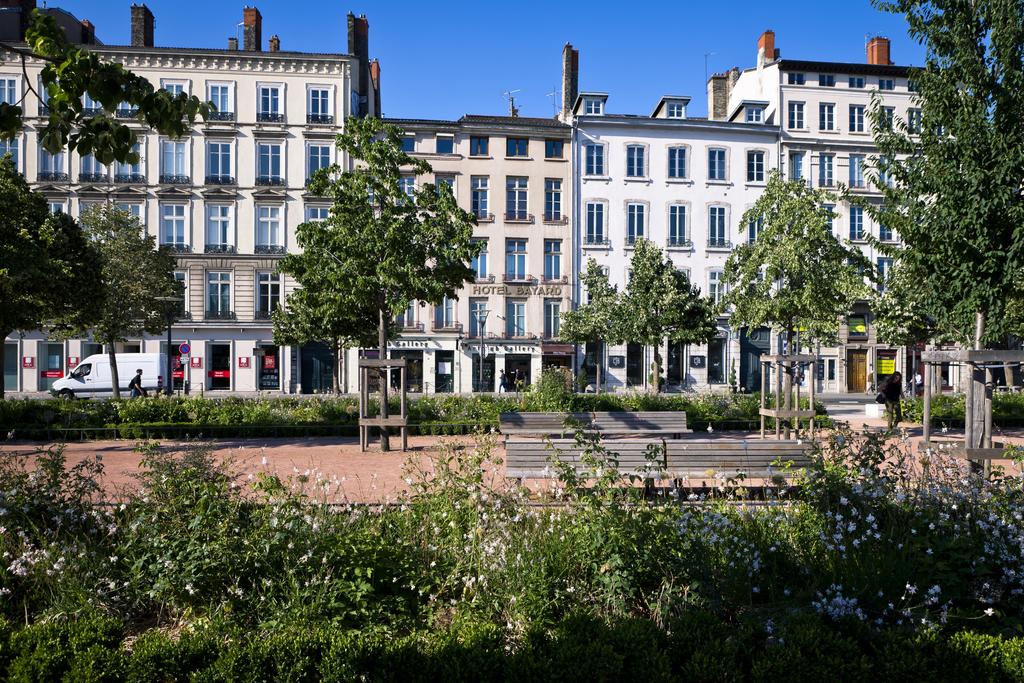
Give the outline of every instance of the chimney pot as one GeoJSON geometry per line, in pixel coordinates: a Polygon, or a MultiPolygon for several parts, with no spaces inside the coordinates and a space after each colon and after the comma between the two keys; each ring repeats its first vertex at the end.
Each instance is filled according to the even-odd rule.
{"type": "Polygon", "coordinates": [[[255,7],[249,7],[247,6],[243,8],[243,49],[247,51],[262,51],[262,38],[261,34],[262,24],[262,18],[259,10],[255,7]]]}
{"type": "Polygon", "coordinates": [[[359,98],[358,110],[352,113],[358,116],[364,116],[370,113],[372,89],[370,70],[370,61],[368,55],[368,39],[369,25],[365,15],[357,17],[351,11],[347,16],[348,54],[356,58],[358,65],[358,82],[355,87],[359,98]]]}
{"type": "Polygon", "coordinates": [[[131,45],[135,47],[154,47],[154,17],[152,13],[145,4],[133,4],[131,7],[131,45]]]}
{"type": "Polygon", "coordinates": [[[228,37],[228,50],[234,51],[238,51],[238,39],[235,37],[228,37]]]}
{"type": "Polygon", "coordinates": [[[279,36],[275,34],[269,39],[268,43],[269,51],[272,52],[276,52],[280,51],[280,40],[279,36]]]}
{"type": "Polygon", "coordinates": [[[887,66],[892,64],[890,57],[890,41],[887,37],[875,36],[868,42],[866,50],[867,63],[874,65],[883,65],[887,66]]]}

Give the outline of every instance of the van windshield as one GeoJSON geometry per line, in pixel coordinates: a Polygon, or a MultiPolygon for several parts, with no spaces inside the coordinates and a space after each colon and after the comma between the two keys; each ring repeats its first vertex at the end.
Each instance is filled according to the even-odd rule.
{"type": "Polygon", "coordinates": [[[89,375],[91,371],[91,364],[81,364],[71,373],[71,377],[78,378],[83,378],[89,375]]]}

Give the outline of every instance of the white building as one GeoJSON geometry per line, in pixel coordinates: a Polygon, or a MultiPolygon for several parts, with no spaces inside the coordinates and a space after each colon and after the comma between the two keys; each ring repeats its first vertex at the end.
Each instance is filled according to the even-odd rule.
{"type": "MultiPolygon", "coordinates": [[[[316,54],[282,50],[279,37],[270,37],[268,51],[263,51],[261,14],[254,6],[243,9],[243,47],[232,37],[224,49],[155,47],[152,13],[143,5],[131,6],[132,45],[110,46],[95,42],[92,25],[81,21],[82,41],[103,58],[117,62],[161,88],[193,94],[215,103],[217,112],[180,140],[169,140],[138,124],[140,163],[106,166],[78,153],[51,155],[40,147],[37,136],[47,114],[46,104],[27,94],[24,133],[5,145],[32,186],[48,197],[52,208],[77,216],[93,202],[112,202],[134,213],[158,242],[179,252],[177,277],[185,283],[184,313],[174,328],[173,355],[182,341],[191,343],[191,355],[174,377],[189,384],[192,391],[313,391],[331,388],[330,353],[323,347],[279,348],[273,344],[270,314],[293,284],[274,272],[281,255],[296,248],[293,231],[303,221],[325,214],[327,204],[305,193],[307,179],[314,170],[337,160],[333,138],[349,115],[377,115],[379,108],[379,67],[368,60],[368,23],[365,17],[347,16],[348,53],[316,54]]],[[[34,332],[6,339],[4,378],[7,391],[40,392],[84,357],[102,350],[92,339],[62,341],[34,332]]],[[[28,60],[25,67],[8,52],[0,54],[0,95],[17,102],[30,82],[38,93],[41,62],[28,60]]],[[[0,17],[0,31],[15,31],[4,39],[19,40],[23,27],[13,13],[30,11],[36,2],[25,0],[0,17]]],[[[146,337],[119,344],[119,351],[161,351],[166,344],[163,337],[146,337]]],[[[74,17],[52,9],[72,40],[78,41],[74,17]]],[[[118,109],[117,117],[133,121],[133,111],[118,109]]],[[[337,34],[347,28],[338,18],[337,34]]],[[[234,35],[234,25],[223,28],[234,35]]]]}

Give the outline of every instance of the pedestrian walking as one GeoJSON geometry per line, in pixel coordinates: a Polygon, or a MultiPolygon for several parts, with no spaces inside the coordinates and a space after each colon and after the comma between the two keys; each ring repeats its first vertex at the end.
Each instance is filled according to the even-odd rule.
{"type": "Polygon", "coordinates": [[[903,382],[901,373],[895,372],[882,383],[878,397],[879,401],[885,403],[888,422],[888,429],[890,432],[894,430],[902,420],[902,409],[901,405],[903,390],[903,382]]]}
{"type": "Polygon", "coordinates": [[[505,372],[505,370],[501,370],[500,374],[499,383],[499,393],[504,393],[508,392],[509,388],[509,381],[508,377],[505,372]]]}
{"type": "Polygon", "coordinates": [[[129,383],[128,388],[130,391],[130,398],[136,398],[142,396],[148,396],[148,393],[142,384],[142,369],[137,369],[136,374],[129,383]]]}

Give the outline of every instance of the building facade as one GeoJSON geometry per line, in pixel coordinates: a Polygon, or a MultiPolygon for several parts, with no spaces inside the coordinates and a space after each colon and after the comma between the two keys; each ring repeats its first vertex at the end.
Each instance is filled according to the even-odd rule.
{"type": "MultiPolygon", "coordinates": [[[[368,60],[368,23],[365,17],[348,16],[348,53],[318,54],[284,51],[276,34],[269,41],[269,50],[263,50],[261,13],[254,7],[244,8],[241,49],[233,38],[224,50],[154,46],[153,15],[143,4],[131,6],[132,46],[89,45],[102,58],[117,62],[161,88],[196,95],[215,104],[216,112],[180,139],[168,139],[145,127],[127,107],[114,113],[131,124],[138,134],[139,163],[103,166],[90,156],[73,153],[49,154],[39,145],[37,133],[48,115],[47,104],[30,92],[25,98],[25,124],[23,134],[4,144],[33,188],[47,196],[52,210],[79,216],[94,203],[110,202],[135,215],[158,243],[179,253],[176,275],[185,287],[185,300],[173,333],[172,356],[183,341],[191,344],[191,355],[176,360],[175,383],[187,383],[191,391],[311,391],[330,387],[331,377],[316,361],[330,355],[325,349],[276,347],[269,316],[295,284],[274,271],[282,255],[295,249],[295,227],[325,214],[328,205],[306,193],[306,182],[314,170],[335,162],[345,166],[349,160],[338,157],[333,140],[349,115],[376,115],[379,104],[379,67],[368,60]]],[[[81,359],[102,349],[91,339],[61,341],[36,331],[6,339],[4,379],[8,391],[43,391],[81,359]]],[[[0,69],[4,97],[16,103],[29,86],[38,93],[41,63],[29,60],[25,69],[8,54],[0,69]]],[[[117,345],[119,351],[165,351],[165,337],[145,337],[117,345]]]]}

